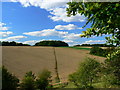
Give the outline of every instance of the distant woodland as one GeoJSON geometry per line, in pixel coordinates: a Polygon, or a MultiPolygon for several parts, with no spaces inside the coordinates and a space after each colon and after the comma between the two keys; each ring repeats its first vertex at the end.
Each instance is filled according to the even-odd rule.
{"type": "Polygon", "coordinates": [[[0,40],[0,46],[31,46],[28,44],[18,43],[14,41],[10,42],[6,41],[1,42],[0,40]]]}
{"type": "Polygon", "coordinates": [[[33,46],[47,46],[60,47],[66,47],[70,46],[66,43],[62,41],[42,41],[37,43],[33,46]]]}
{"type": "MultiPolygon", "coordinates": [[[[67,47],[70,46],[66,43],[62,41],[53,41],[55,40],[51,41],[53,40],[49,41],[45,40],[47,41],[42,41],[35,43],[35,45],[32,46],[48,46],[59,47],[67,47]]],[[[26,44],[20,43],[14,41],[10,42],[6,41],[1,42],[0,40],[0,46],[31,46],[33,45],[26,44]]],[[[95,46],[102,47],[116,47],[114,45],[110,44],[111,45],[103,44],[83,44],[81,45],[74,45],[74,47],[85,46],[90,46],[91,47],[95,46]]]]}

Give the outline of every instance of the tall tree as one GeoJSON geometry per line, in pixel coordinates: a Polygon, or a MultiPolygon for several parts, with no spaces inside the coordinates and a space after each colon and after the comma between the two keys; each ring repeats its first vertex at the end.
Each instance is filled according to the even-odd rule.
{"type": "Polygon", "coordinates": [[[83,31],[83,35],[82,33],[81,37],[92,37],[90,36],[95,35],[100,36],[106,34],[111,35],[109,34],[113,35],[110,37],[106,37],[106,38],[108,41],[108,43],[116,44],[116,46],[120,46],[120,2],[70,2],[68,3],[69,7],[67,9],[68,16],[75,15],[79,13],[80,14],[85,16],[86,18],[87,16],[87,21],[85,25],[82,27],[85,27],[88,23],[92,23],[91,28],[89,28],[85,31],[83,31]]]}

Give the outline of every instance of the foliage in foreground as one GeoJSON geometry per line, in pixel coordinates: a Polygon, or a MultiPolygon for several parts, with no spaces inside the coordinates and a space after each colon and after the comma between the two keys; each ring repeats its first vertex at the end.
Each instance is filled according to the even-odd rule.
{"type": "MultiPolygon", "coordinates": [[[[106,37],[108,43],[114,45],[114,44],[120,48],[120,20],[120,2],[76,2],[72,1],[74,2],[69,2],[68,5],[69,7],[67,9],[68,16],[70,16],[78,14],[78,13],[87,17],[87,21],[84,27],[89,23],[92,23],[91,28],[87,28],[87,30],[82,32],[84,33],[80,36],[82,37],[86,37],[88,38],[94,36],[101,36],[106,34],[107,35],[111,35],[112,36],[106,37]],[[116,17],[114,17],[114,14],[116,14],[116,17]]],[[[113,85],[117,85],[117,87],[120,87],[120,64],[119,66],[120,60],[120,49],[116,49],[116,51],[109,53],[107,57],[107,60],[105,60],[105,65],[104,63],[101,69],[101,71],[100,82],[104,82],[105,86],[110,87],[113,85]]],[[[100,51],[102,50],[100,49],[99,49],[100,51]]]]}
{"type": "Polygon", "coordinates": [[[44,89],[52,88],[52,85],[50,85],[51,81],[51,72],[47,70],[43,70],[38,76],[37,78],[35,75],[32,71],[26,73],[22,81],[20,82],[22,83],[19,83],[19,79],[15,76],[8,72],[8,70],[4,67],[2,67],[2,90],[17,90],[18,87],[20,90],[34,90],[38,89],[39,90],[46,90],[44,89]]]}
{"type": "Polygon", "coordinates": [[[52,85],[50,85],[51,81],[51,72],[47,70],[44,70],[40,73],[39,73],[38,77],[34,76],[36,75],[31,72],[33,71],[31,71],[27,73],[26,74],[23,80],[22,81],[21,86],[21,90],[34,90],[38,89],[41,90],[45,90],[49,88],[52,88],[52,85]]]}
{"type": "Polygon", "coordinates": [[[80,63],[79,68],[77,71],[69,76],[69,80],[74,83],[77,87],[82,88],[92,88],[93,86],[92,87],[93,81],[94,83],[96,79],[100,68],[100,63],[96,61],[96,60],[91,58],[87,58],[84,62],[80,63]]]}
{"type": "Polygon", "coordinates": [[[47,70],[43,70],[43,72],[41,72],[36,80],[36,85],[38,89],[42,90],[46,90],[48,88],[52,88],[52,84],[51,86],[50,84],[52,80],[51,79],[51,72],[50,72],[47,70]]]}
{"type": "Polygon", "coordinates": [[[113,74],[114,79],[112,80],[111,84],[115,85],[119,85],[120,87],[120,47],[118,47],[112,54],[108,54],[107,58],[105,62],[105,65],[108,72],[106,73],[109,74],[113,74]]]}
{"type": "Polygon", "coordinates": [[[2,70],[2,90],[9,90],[7,89],[12,90],[16,90],[17,86],[18,88],[19,79],[15,76],[8,72],[8,71],[3,65],[2,70]]]}
{"type": "Polygon", "coordinates": [[[100,88],[120,88],[120,48],[117,50],[113,52],[117,54],[110,54],[110,56],[108,56],[108,58],[104,61],[106,62],[100,63],[98,62],[94,59],[89,58],[85,61],[81,63],[77,71],[74,73],[70,75],[69,74],[69,78],[70,82],[74,83],[74,85],[80,88],[90,88],[94,87],[95,89],[95,87],[100,88]],[[95,85],[99,84],[98,85],[98,86],[95,85]],[[100,84],[102,85],[99,85],[100,84]]]}
{"type": "Polygon", "coordinates": [[[29,72],[28,71],[22,81],[21,85],[20,86],[21,90],[35,90],[35,78],[36,78],[34,74],[33,75],[32,71],[29,72]]]}
{"type": "Polygon", "coordinates": [[[67,10],[68,16],[70,16],[78,14],[85,15],[83,16],[87,17],[87,21],[84,27],[89,23],[92,23],[91,28],[87,28],[87,30],[82,32],[84,33],[80,36],[83,37],[88,37],[88,38],[93,36],[94,35],[99,36],[107,34],[111,34],[113,36],[109,37],[106,37],[106,38],[108,41],[108,43],[115,44],[117,45],[115,46],[119,46],[120,44],[120,20],[119,22],[120,18],[120,2],[75,2],[75,0],[72,1],[74,2],[70,2],[69,1],[67,10]],[[115,13],[116,17],[114,15],[115,13]]]}

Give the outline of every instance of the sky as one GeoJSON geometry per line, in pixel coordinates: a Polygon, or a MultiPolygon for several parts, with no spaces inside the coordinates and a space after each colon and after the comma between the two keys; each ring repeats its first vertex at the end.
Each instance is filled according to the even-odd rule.
{"type": "Polygon", "coordinates": [[[0,16],[1,17],[0,24],[0,40],[3,41],[14,41],[26,44],[34,45],[36,43],[45,40],[59,40],[63,41],[67,43],[71,46],[81,44],[93,44],[104,43],[107,41],[103,38],[105,38],[105,36],[101,36],[101,37],[94,36],[90,38],[82,38],[79,36],[83,33],[81,32],[86,30],[86,29],[91,27],[91,24],[89,24],[84,28],[82,28],[85,24],[88,18],[82,15],[78,14],[75,16],[67,17],[66,8],[68,7],[67,2],[69,2],[69,0],[43,0],[4,0],[4,2],[0,3],[0,10],[2,14],[0,16]]]}

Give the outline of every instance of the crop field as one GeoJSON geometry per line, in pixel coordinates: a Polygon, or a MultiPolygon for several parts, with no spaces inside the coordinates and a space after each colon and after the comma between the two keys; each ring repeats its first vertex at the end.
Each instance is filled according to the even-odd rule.
{"type": "Polygon", "coordinates": [[[2,63],[9,71],[10,72],[17,76],[20,79],[22,79],[26,72],[31,71],[32,71],[37,74],[38,73],[42,71],[43,69],[47,69],[52,72],[52,78],[54,79],[56,77],[55,68],[55,54],[56,56],[58,72],[60,79],[60,81],[64,82],[68,80],[68,75],[74,72],[75,72],[78,67],[80,62],[84,61],[86,57],[90,57],[95,58],[101,62],[104,62],[102,61],[106,58],[91,55],[89,54],[89,50],[77,49],[71,48],[53,47],[39,47],[21,46],[3,46],[2,49],[2,63]],[[55,49],[55,53],[54,55],[54,51],[55,49]]]}

